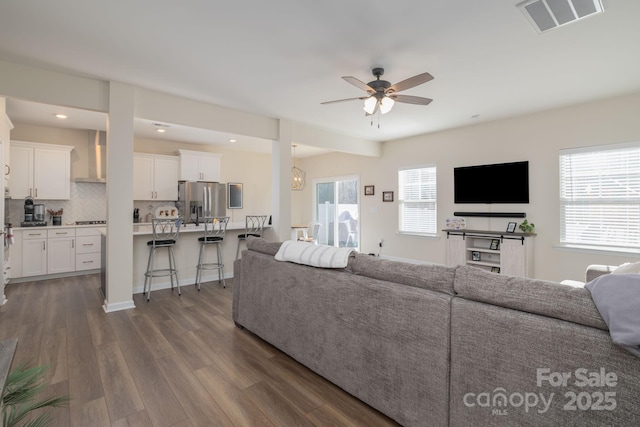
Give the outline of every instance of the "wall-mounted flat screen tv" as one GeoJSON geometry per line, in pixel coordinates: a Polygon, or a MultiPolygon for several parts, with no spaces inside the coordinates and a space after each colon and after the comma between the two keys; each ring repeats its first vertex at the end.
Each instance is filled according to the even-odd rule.
{"type": "Polygon", "coordinates": [[[529,184],[528,161],[460,167],[454,168],[454,203],[462,204],[466,203],[473,204],[522,204],[529,203],[529,184]]]}

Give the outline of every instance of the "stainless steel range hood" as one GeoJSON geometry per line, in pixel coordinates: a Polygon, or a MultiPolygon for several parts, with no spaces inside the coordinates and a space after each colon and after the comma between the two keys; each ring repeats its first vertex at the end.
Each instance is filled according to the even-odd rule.
{"type": "Polygon", "coordinates": [[[106,131],[90,131],[88,139],[88,176],[84,177],[76,177],[74,181],[84,183],[106,183],[106,131]]]}

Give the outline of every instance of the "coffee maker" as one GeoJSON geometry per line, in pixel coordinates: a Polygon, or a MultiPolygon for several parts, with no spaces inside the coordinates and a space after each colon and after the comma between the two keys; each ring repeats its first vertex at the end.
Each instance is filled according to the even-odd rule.
{"type": "Polygon", "coordinates": [[[26,227],[47,226],[47,222],[45,220],[45,209],[44,204],[34,204],[34,198],[29,196],[25,198],[24,205],[24,221],[20,223],[22,227],[26,227]]]}

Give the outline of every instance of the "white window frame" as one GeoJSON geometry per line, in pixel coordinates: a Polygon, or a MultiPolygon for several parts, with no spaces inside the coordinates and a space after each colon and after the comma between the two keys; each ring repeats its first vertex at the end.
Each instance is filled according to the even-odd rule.
{"type": "MultiPolygon", "coordinates": [[[[427,236],[432,237],[437,236],[437,169],[435,164],[426,164],[417,166],[403,167],[398,169],[398,233],[402,234],[418,236],[427,236]],[[434,197],[431,199],[425,198],[411,199],[407,199],[404,189],[405,184],[403,181],[402,174],[407,171],[419,170],[420,169],[433,169],[427,172],[432,175],[433,179],[432,184],[434,188],[434,197]],[[427,208],[432,207],[424,211],[427,216],[426,222],[432,224],[432,228],[425,230],[421,230],[404,223],[403,212],[405,206],[426,204],[427,208]]],[[[424,185],[425,181],[421,181],[420,185],[424,185]]]]}
{"type": "Polygon", "coordinates": [[[560,242],[562,246],[613,252],[628,252],[637,253],[640,249],[640,142],[627,143],[559,150],[560,242]]]}

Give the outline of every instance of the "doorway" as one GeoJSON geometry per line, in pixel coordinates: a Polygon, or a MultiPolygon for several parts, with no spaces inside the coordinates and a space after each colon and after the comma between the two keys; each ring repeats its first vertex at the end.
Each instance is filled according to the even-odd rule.
{"type": "Polygon", "coordinates": [[[314,180],[314,212],[315,220],[321,224],[317,243],[340,247],[348,247],[359,250],[359,177],[355,176],[343,177],[325,178],[314,180]]]}

